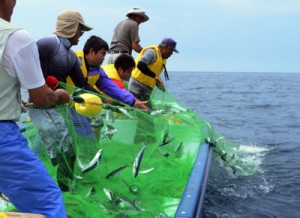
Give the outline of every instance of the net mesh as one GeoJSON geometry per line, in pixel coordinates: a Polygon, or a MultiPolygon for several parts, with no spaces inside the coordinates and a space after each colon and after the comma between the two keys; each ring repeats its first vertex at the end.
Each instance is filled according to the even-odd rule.
{"type": "MultiPolygon", "coordinates": [[[[69,218],[71,217],[173,217],[175,213],[188,181],[200,145],[205,141],[214,145],[214,149],[232,168],[236,166],[236,159],[229,145],[222,136],[215,131],[206,121],[202,119],[193,111],[187,109],[176,101],[168,92],[164,92],[154,89],[151,98],[153,112],[147,112],[132,108],[115,101],[108,102],[107,97],[93,93],[102,99],[102,104],[90,102],[81,110],[97,110],[97,106],[101,109],[95,117],[86,117],[82,115],[74,107],[74,101],[67,105],[46,109],[37,108],[33,106],[29,108],[29,117],[26,123],[24,134],[29,141],[29,145],[44,163],[48,171],[52,175],[63,191],[63,196],[69,218]]],[[[1,201],[0,208],[5,211],[11,211],[15,208],[10,203],[1,201]]],[[[83,91],[74,90],[74,88],[63,84],[70,93],[80,97],[83,91]]]]}

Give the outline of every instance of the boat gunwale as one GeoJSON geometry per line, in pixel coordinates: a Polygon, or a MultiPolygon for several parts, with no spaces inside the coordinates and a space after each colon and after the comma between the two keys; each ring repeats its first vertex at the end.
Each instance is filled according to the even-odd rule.
{"type": "Polygon", "coordinates": [[[212,151],[212,146],[207,143],[201,143],[193,168],[186,187],[176,211],[174,218],[182,218],[201,217],[201,213],[204,200],[205,194],[209,173],[211,161],[212,151]]]}

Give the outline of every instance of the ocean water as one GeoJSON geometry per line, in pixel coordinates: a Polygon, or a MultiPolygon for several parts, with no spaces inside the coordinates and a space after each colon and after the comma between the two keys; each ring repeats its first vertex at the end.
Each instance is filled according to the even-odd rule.
{"type": "Polygon", "coordinates": [[[257,166],[256,172],[248,176],[235,175],[224,166],[217,155],[213,155],[203,211],[203,217],[208,218],[221,217],[227,218],[231,217],[260,218],[276,217],[291,218],[300,217],[300,74],[282,73],[223,73],[171,72],[169,81],[165,82],[168,89],[175,98],[190,109],[194,110],[228,140],[232,142],[235,150],[243,155],[244,160],[250,164],[257,166]]]}

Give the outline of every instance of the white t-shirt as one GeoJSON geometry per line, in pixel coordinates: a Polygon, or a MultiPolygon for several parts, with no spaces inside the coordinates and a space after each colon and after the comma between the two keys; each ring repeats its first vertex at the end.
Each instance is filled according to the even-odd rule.
{"type": "Polygon", "coordinates": [[[26,31],[22,30],[17,30],[9,36],[6,46],[3,53],[2,62],[3,67],[12,78],[18,77],[22,88],[27,89],[32,89],[37,88],[43,86],[45,82],[41,68],[40,63],[38,51],[36,43],[34,42],[26,31]]]}

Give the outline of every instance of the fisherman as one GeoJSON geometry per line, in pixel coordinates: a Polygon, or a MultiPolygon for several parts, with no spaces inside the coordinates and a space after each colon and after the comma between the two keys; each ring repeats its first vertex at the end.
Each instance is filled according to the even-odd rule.
{"type": "MultiPolygon", "coordinates": [[[[86,42],[84,46],[83,51],[77,51],[75,52],[79,61],[83,76],[85,77],[90,86],[91,86],[99,93],[107,95],[114,99],[139,109],[147,110],[148,109],[145,105],[145,102],[142,102],[131,93],[129,91],[119,88],[105,73],[101,67],[100,67],[105,57],[106,53],[108,49],[108,44],[101,38],[97,36],[92,35],[86,42]]],[[[99,139],[100,135],[100,130],[103,125],[102,118],[99,116],[91,118],[91,124],[96,137],[99,139]]],[[[67,81],[69,84],[73,84],[71,77],[67,77],[67,81]]]]}
{"type": "Polygon", "coordinates": [[[121,54],[127,53],[127,54],[131,55],[133,50],[138,53],[141,53],[142,47],[140,44],[139,29],[139,25],[149,20],[149,18],[144,10],[140,8],[131,8],[126,15],[128,18],[118,23],[114,30],[114,32],[111,43],[110,48],[108,53],[110,54],[108,58],[107,64],[113,64],[117,57],[121,54]]]}
{"type": "MultiPolygon", "coordinates": [[[[135,61],[136,61],[137,67],[133,70],[132,75],[129,81],[129,91],[135,95],[135,96],[143,101],[150,101],[150,96],[154,87],[156,86],[163,91],[165,91],[165,87],[160,75],[164,69],[165,79],[168,80],[169,78],[166,67],[166,61],[174,52],[178,53],[176,46],[177,43],[171,38],[164,38],[158,46],[156,45],[149,46],[143,49],[138,56],[135,61]]],[[[148,102],[148,106],[151,108],[150,102],[148,102]]]]}
{"type": "MultiPolygon", "coordinates": [[[[147,106],[152,109],[150,98],[153,89],[156,85],[160,90],[165,91],[165,87],[160,75],[164,69],[165,79],[167,80],[169,79],[166,67],[166,61],[174,52],[178,53],[176,46],[177,43],[171,38],[164,38],[158,46],[156,45],[149,46],[143,49],[137,57],[135,61],[136,61],[137,67],[133,70],[132,75],[129,81],[129,91],[134,94],[134,96],[144,101],[148,101],[147,106]]],[[[154,125],[151,119],[144,116],[139,116],[139,121],[137,125],[137,129],[134,141],[138,143],[141,141],[155,142],[155,138],[152,136],[145,136],[142,130],[146,123],[149,131],[154,131],[154,125]]]]}
{"type": "Polygon", "coordinates": [[[42,72],[38,57],[38,53],[35,42],[30,38],[27,32],[10,24],[11,17],[16,3],[16,0],[0,0],[0,73],[1,77],[0,84],[0,146],[0,192],[5,194],[16,208],[18,212],[35,213],[42,214],[49,218],[66,218],[66,213],[61,193],[54,180],[48,173],[44,165],[28,146],[28,141],[21,133],[16,121],[20,119],[21,107],[21,87],[28,90],[29,95],[31,102],[38,106],[43,107],[53,106],[55,104],[63,104],[69,102],[70,98],[67,92],[61,89],[54,91],[47,87],[42,72]]]}
{"type": "MultiPolygon", "coordinates": [[[[103,93],[119,101],[127,104],[137,108],[145,108],[144,103],[138,99],[132,94],[126,90],[121,89],[106,75],[104,71],[101,67],[101,65],[105,57],[106,53],[108,49],[108,44],[104,40],[97,36],[92,35],[86,42],[82,51],[76,51],[75,53],[79,61],[83,77],[84,77],[90,86],[94,89],[96,93],[103,93]]],[[[68,77],[66,81],[70,84],[74,84],[72,77],[68,77]]]]}
{"type": "MultiPolygon", "coordinates": [[[[82,74],[78,60],[71,47],[78,44],[79,38],[83,35],[85,31],[89,31],[93,28],[86,24],[82,16],[79,12],[71,10],[65,10],[58,15],[54,35],[43,38],[37,41],[41,65],[46,82],[49,76],[53,76],[61,82],[66,82],[66,78],[70,76],[77,87],[83,88],[92,91],[96,91],[93,87],[88,84],[82,74]]],[[[68,130],[68,127],[65,122],[64,118],[61,113],[63,108],[30,108],[29,113],[31,120],[39,131],[39,135],[48,151],[48,153],[54,166],[58,165],[57,170],[57,182],[62,191],[70,191],[70,185],[74,176],[74,168],[76,157],[74,144],[68,130]]],[[[68,113],[68,108],[65,108],[65,113],[68,113]]],[[[88,122],[86,128],[91,128],[88,122]]]]}
{"type": "Polygon", "coordinates": [[[113,82],[121,88],[123,89],[127,89],[127,82],[129,81],[132,72],[135,67],[135,62],[132,56],[131,56],[127,54],[121,54],[120,57],[119,55],[114,63],[115,64],[110,64],[103,66],[103,69],[109,78],[111,78],[113,82]]]}

